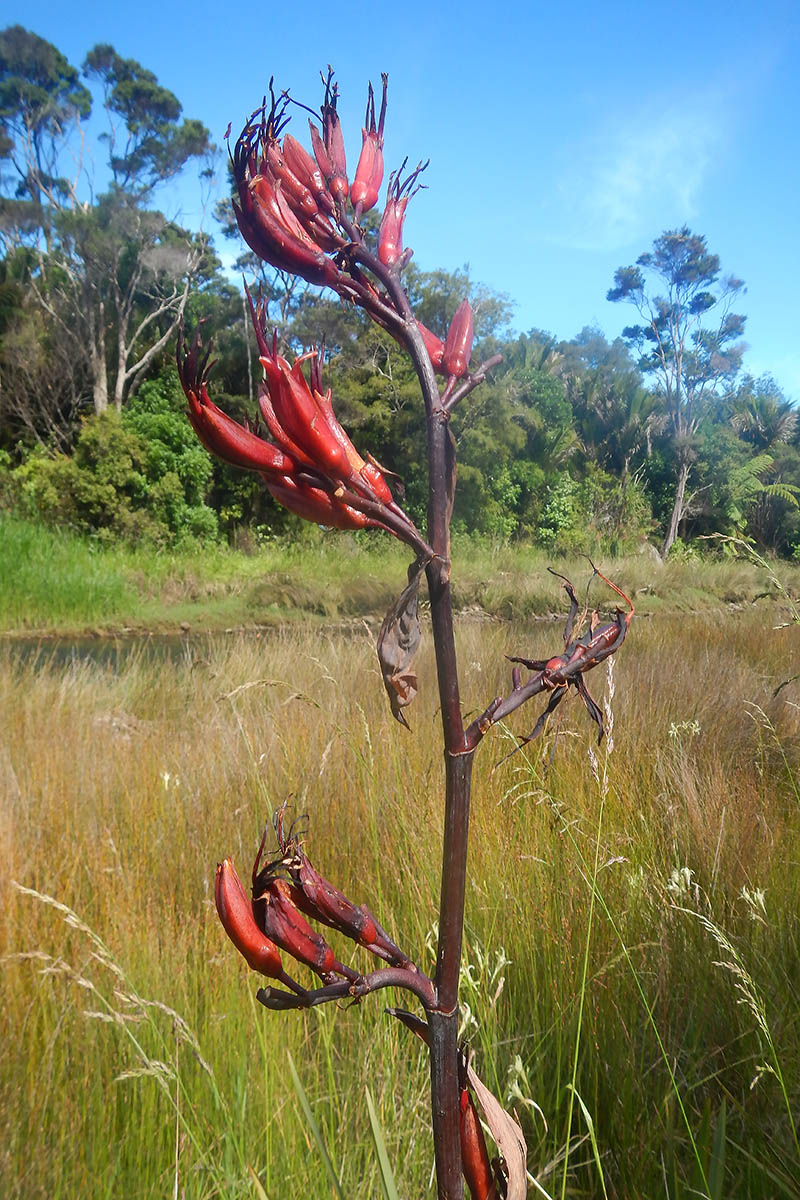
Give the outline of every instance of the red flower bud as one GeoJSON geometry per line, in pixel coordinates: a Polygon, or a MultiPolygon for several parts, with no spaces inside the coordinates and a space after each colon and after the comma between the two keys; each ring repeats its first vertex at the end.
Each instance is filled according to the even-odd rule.
{"type": "Polygon", "coordinates": [[[384,125],[386,112],[388,75],[382,74],[383,91],[380,117],[376,128],[374,94],[371,82],[369,88],[365,126],[362,130],[362,148],[355,177],[350,189],[350,199],[355,211],[356,220],[360,219],[361,214],[370,210],[377,202],[383,177],[384,166],[382,149],[384,125]]]}
{"type": "MultiPolygon", "coordinates": [[[[420,163],[406,179],[402,181],[402,173],[406,164],[405,160],[399,171],[390,177],[387,193],[387,199],[379,232],[378,247],[379,258],[386,266],[393,266],[404,254],[402,242],[402,233],[406,207],[409,199],[419,190],[418,177],[428,164],[420,163]]],[[[405,260],[411,257],[411,250],[405,252],[405,260]]]]}
{"type": "Polygon", "coordinates": [[[187,415],[200,441],[210,452],[231,465],[281,477],[296,468],[297,462],[280,448],[269,443],[228,416],[211,401],[207,393],[208,359],[211,347],[203,355],[201,338],[197,332],[190,348],[186,349],[182,333],[179,338],[177,361],[179,377],[189,404],[187,415]]]}
{"type": "Polygon", "coordinates": [[[440,371],[442,367],[445,345],[438,337],[421,322],[417,320],[417,325],[421,334],[433,366],[435,371],[440,371]]]}
{"type": "Polygon", "coordinates": [[[344,530],[348,530],[382,526],[323,490],[295,480],[288,476],[277,482],[271,476],[264,476],[268,490],[281,505],[302,518],[314,523],[344,530]]]}
{"type": "Polygon", "coordinates": [[[459,378],[467,374],[469,361],[471,356],[473,340],[473,313],[466,298],[460,304],[452,320],[445,345],[443,357],[443,368],[446,374],[459,378]]]}
{"type": "Polygon", "coordinates": [[[403,253],[403,245],[402,234],[404,218],[409,196],[395,198],[388,196],[379,231],[378,248],[378,255],[382,263],[387,266],[393,266],[403,253]]]}
{"type": "Polygon", "coordinates": [[[322,138],[314,125],[309,121],[314,154],[323,176],[334,199],[346,200],[348,190],[344,141],[337,109],[338,88],[333,82],[333,73],[329,70],[325,83],[325,94],[321,111],[323,131],[322,138]]]}
{"type": "Polygon", "coordinates": [[[254,918],[250,901],[245,892],[230,858],[217,865],[215,881],[215,901],[218,914],[226,933],[252,969],[270,978],[280,978],[282,974],[282,964],[278,947],[258,927],[254,918]]]}

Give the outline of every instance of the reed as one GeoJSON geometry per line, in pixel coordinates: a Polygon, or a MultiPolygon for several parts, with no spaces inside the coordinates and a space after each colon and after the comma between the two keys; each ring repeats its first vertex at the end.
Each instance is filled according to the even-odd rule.
{"type": "MultiPolygon", "coordinates": [[[[431,967],[439,866],[432,856],[442,818],[434,668],[427,638],[412,734],[391,729],[370,635],[363,627],[346,634],[299,627],[193,643],[170,663],[139,650],[112,665],[0,656],[3,891],[2,1002],[8,1036],[0,1043],[0,1190],[9,1197],[332,1196],[289,1066],[290,1053],[344,1195],[377,1196],[383,1186],[366,1089],[401,1197],[432,1195],[427,1064],[411,1038],[374,1003],[342,1010],[329,1006],[284,1019],[255,1005],[253,977],[227,944],[212,905],[214,864],[228,852],[245,864],[267,815],[287,797],[310,821],[308,845],[321,870],[355,899],[367,902],[431,967]]],[[[800,872],[797,865],[799,712],[797,683],[772,693],[797,667],[796,630],[771,630],[759,612],[659,617],[636,624],[615,666],[613,750],[591,767],[592,726],[574,702],[545,738],[493,769],[512,744],[500,729],[477,763],[462,990],[464,1027],[493,1090],[516,1107],[525,1125],[531,1174],[549,1195],[686,1196],[797,1197],[798,1157],[790,1117],[800,1103],[800,872]]],[[[464,620],[457,626],[465,701],[479,711],[504,683],[497,666],[505,652],[537,656],[557,650],[560,636],[547,622],[525,627],[464,620]]],[[[534,717],[521,712],[512,721],[518,735],[534,717]]]]}

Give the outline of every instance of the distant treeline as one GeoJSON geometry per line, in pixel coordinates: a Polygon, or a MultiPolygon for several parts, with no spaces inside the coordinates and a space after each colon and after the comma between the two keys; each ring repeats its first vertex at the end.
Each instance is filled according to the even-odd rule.
{"type": "MultiPolygon", "coordinates": [[[[204,323],[204,339],[214,339],[213,398],[236,418],[255,421],[259,367],[242,295],[226,276],[207,236],[185,230],[158,211],[168,181],[192,162],[207,170],[215,149],[201,123],[183,118],[180,103],[146,68],[103,44],[90,50],[80,72],[51,44],[16,25],[0,37],[0,506],[100,537],[167,544],[186,539],[252,541],[294,530],[294,519],[277,507],[256,478],[212,461],[193,436],[173,364],[177,326],[204,323]],[[108,134],[87,153],[82,125],[94,108],[108,115],[108,134]],[[97,164],[98,178],[86,176],[89,159],[97,164]]],[[[797,411],[768,375],[756,380],[742,370],[744,316],[731,311],[744,286],[724,276],[702,237],[684,229],[664,232],[635,264],[618,270],[607,298],[632,305],[639,320],[612,344],[594,327],[565,342],[540,331],[511,333],[512,301],[458,272],[406,270],[416,317],[441,338],[465,295],[475,311],[476,362],[499,350],[504,362],[453,418],[459,465],[455,528],[499,539],[522,538],[553,551],[624,552],[651,540],[663,554],[690,553],[698,537],[718,533],[749,537],[764,551],[800,559],[800,432],[797,411]]],[[[260,286],[283,353],[325,344],[325,385],[331,387],[337,413],[361,451],[371,453],[403,482],[407,510],[423,520],[424,421],[414,371],[392,338],[320,291],[275,272],[265,275],[247,253],[238,263],[260,286]]],[[[217,211],[224,237],[238,237],[228,204],[217,211]]]]}

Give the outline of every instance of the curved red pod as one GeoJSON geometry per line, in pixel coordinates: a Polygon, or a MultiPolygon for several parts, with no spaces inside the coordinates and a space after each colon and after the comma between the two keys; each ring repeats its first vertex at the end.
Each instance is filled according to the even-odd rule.
{"type": "Polygon", "coordinates": [[[252,969],[270,978],[281,978],[283,973],[280,952],[274,942],[268,938],[255,922],[250,901],[229,857],[217,864],[215,880],[215,904],[221,922],[228,936],[252,969]]]}
{"type": "MultiPolygon", "coordinates": [[[[270,434],[284,451],[293,456],[298,462],[309,466],[313,466],[312,460],[290,437],[279,421],[275,412],[267,378],[259,382],[258,399],[259,409],[270,434]]],[[[272,362],[263,358],[260,361],[268,377],[271,371],[277,371],[272,362]]]]}
{"type": "Polygon", "coordinates": [[[316,972],[323,975],[332,971],[337,965],[333,951],[322,936],[310,926],[294,903],[289,885],[282,879],[274,878],[262,884],[263,890],[259,896],[254,895],[252,907],[257,921],[262,922],[266,933],[279,946],[297,960],[312,968],[316,972]]]}
{"type": "Polygon", "coordinates": [[[361,513],[322,490],[295,481],[290,476],[286,476],[278,482],[269,476],[265,476],[265,481],[271,494],[281,505],[302,518],[317,524],[345,530],[379,527],[377,522],[371,520],[361,513]]]}
{"type": "Polygon", "coordinates": [[[280,449],[239,424],[211,402],[199,403],[195,397],[189,394],[189,419],[199,439],[209,452],[233,466],[282,476],[295,470],[297,463],[280,449]]]}

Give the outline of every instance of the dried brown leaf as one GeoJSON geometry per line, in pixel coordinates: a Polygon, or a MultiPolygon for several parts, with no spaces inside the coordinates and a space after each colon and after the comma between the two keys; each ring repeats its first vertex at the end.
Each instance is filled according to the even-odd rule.
{"type": "Polygon", "coordinates": [[[421,640],[418,612],[419,580],[425,564],[418,559],[409,566],[407,586],[387,613],[382,624],[377,643],[377,649],[382,676],[393,714],[398,721],[409,727],[402,710],[412,702],[417,693],[417,677],[411,666],[421,640]]]}
{"type": "Polygon", "coordinates": [[[501,1155],[507,1174],[506,1200],[525,1200],[527,1193],[527,1177],[526,1170],[527,1148],[521,1128],[516,1120],[508,1113],[480,1079],[469,1062],[467,1068],[467,1076],[469,1083],[482,1110],[487,1124],[501,1155]]]}

